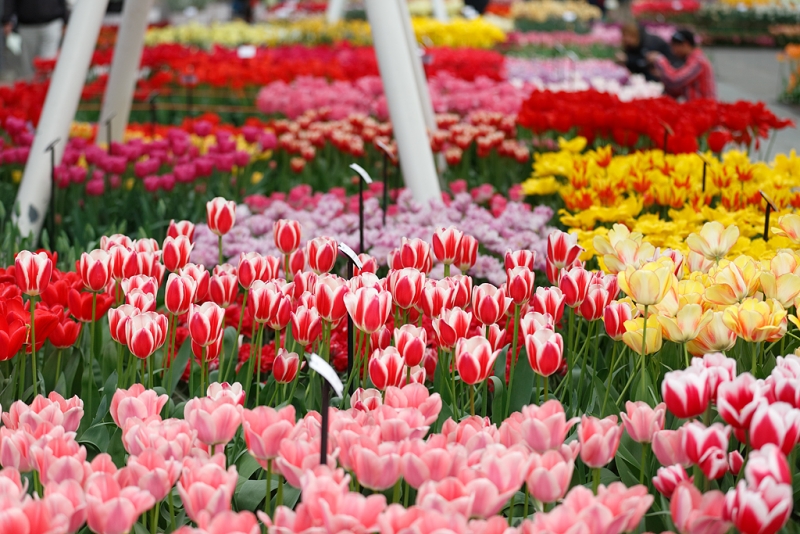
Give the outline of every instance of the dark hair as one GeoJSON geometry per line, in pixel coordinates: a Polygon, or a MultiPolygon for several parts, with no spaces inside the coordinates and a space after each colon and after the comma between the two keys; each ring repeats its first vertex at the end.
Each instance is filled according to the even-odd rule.
{"type": "Polygon", "coordinates": [[[687,43],[694,47],[695,45],[695,38],[694,34],[690,30],[684,29],[680,29],[675,32],[672,37],[671,40],[672,43],[687,43]]]}

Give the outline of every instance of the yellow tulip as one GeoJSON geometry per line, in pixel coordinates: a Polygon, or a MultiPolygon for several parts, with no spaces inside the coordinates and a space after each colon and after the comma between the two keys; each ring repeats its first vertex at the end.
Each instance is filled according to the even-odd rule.
{"type": "Polygon", "coordinates": [[[702,254],[697,253],[693,251],[690,251],[687,257],[687,267],[692,272],[697,272],[708,273],[714,265],[714,262],[705,258],[702,254]]]}
{"type": "Polygon", "coordinates": [[[686,240],[686,244],[692,251],[702,255],[705,259],[717,262],[726,256],[729,251],[736,243],[740,234],[739,228],[735,225],[731,225],[726,228],[719,222],[713,221],[705,224],[699,233],[693,233],[688,236],[686,240]]]}
{"type": "Polygon", "coordinates": [[[585,148],[587,144],[587,138],[579,136],[571,140],[566,140],[565,138],[561,137],[558,138],[558,142],[559,150],[570,152],[576,154],[581,153],[585,148]]]}
{"type": "Polygon", "coordinates": [[[792,306],[795,299],[800,293],[800,276],[792,273],[786,273],[776,277],[772,271],[763,271],[760,277],[761,285],[766,298],[773,299],[780,303],[782,307],[787,308],[792,306]]]}
{"type": "Polygon", "coordinates": [[[711,311],[711,319],[700,331],[695,338],[687,343],[687,348],[690,353],[695,356],[702,356],[711,352],[722,352],[730,349],[735,345],[737,337],[735,332],[728,328],[724,321],[724,312],[720,311],[711,311]]]}
{"type": "Polygon", "coordinates": [[[531,178],[522,183],[522,190],[525,195],[530,196],[545,196],[558,192],[561,186],[554,176],[548,176],[550,177],[536,178],[531,178]]]}
{"type": "Polygon", "coordinates": [[[701,282],[696,279],[685,279],[678,282],[677,291],[679,306],[682,307],[688,304],[703,304],[705,287],[701,282]]]}
{"type": "Polygon", "coordinates": [[[619,287],[636,303],[643,306],[657,305],[663,300],[669,291],[677,282],[673,272],[674,268],[672,261],[667,258],[660,258],[659,261],[650,262],[637,269],[631,266],[618,274],[619,287]]]}
{"type": "Polygon", "coordinates": [[[625,225],[615,224],[606,236],[594,236],[593,243],[594,249],[603,254],[603,262],[610,273],[616,274],[630,267],[638,268],[646,261],[651,260],[655,254],[655,247],[649,243],[642,241],[643,235],[639,233],[631,233],[625,225]]]}
{"type": "MultiPolygon", "coordinates": [[[[623,336],[623,342],[637,354],[642,354],[645,319],[641,317],[640,318],[629,320],[624,323],[625,329],[623,336]]],[[[661,329],[655,316],[651,315],[647,320],[646,342],[644,342],[645,354],[651,354],[660,350],[663,342],[661,329]]]]}
{"type": "Polygon", "coordinates": [[[698,336],[700,332],[713,318],[713,312],[709,311],[704,311],[702,306],[697,304],[688,304],[680,309],[675,318],[667,317],[659,315],[656,318],[663,328],[664,336],[671,341],[678,343],[685,343],[694,339],[698,336]]]}
{"type": "Polygon", "coordinates": [[[792,214],[782,215],[778,220],[778,227],[772,227],[772,231],[775,235],[788,237],[790,239],[796,244],[800,244],[800,215],[792,214]]]}
{"type": "Polygon", "coordinates": [[[760,301],[754,298],[748,298],[739,304],[730,306],[725,309],[723,319],[726,326],[738,336],[750,342],[760,342],[764,341],[773,342],[778,340],[785,334],[787,325],[787,313],[779,302],[773,299],[769,299],[765,301],[760,301]]]}
{"type": "Polygon", "coordinates": [[[710,272],[710,277],[713,281],[712,285],[705,290],[705,297],[709,302],[719,305],[732,305],[754,295],[758,289],[760,271],[756,263],[750,258],[746,256],[740,256],[731,262],[723,260],[710,272]]]}

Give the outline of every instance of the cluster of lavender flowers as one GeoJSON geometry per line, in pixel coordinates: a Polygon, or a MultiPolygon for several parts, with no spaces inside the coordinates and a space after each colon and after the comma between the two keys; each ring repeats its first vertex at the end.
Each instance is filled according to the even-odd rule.
{"type": "MultiPolygon", "coordinates": [[[[615,24],[595,23],[589,33],[582,34],[571,31],[558,31],[550,32],[542,31],[520,32],[512,32],[508,34],[506,44],[520,46],[531,45],[552,48],[558,45],[568,46],[587,47],[598,45],[613,47],[621,46],[621,27],[615,24]]],[[[657,35],[668,41],[676,30],[675,26],[667,24],[646,24],[648,33],[657,35]]]]}
{"type": "MultiPolygon", "coordinates": [[[[537,268],[542,268],[547,236],[553,229],[547,225],[554,211],[545,205],[532,208],[528,204],[493,194],[490,186],[484,186],[477,192],[462,192],[425,205],[415,202],[408,191],[399,192],[396,206],[391,206],[387,214],[386,225],[382,225],[382,211],[377,197],[365,198],[365,251],[376,258],[379,264],[385,265],[390,251],[397,247],[403,237],[424,239],[430,241],[436,228],[454,226],[475,237],[480,244],[477,262],[468,274],[498,285],[506,278],[502,257],[509,250],[529,249],[537,253],[537,268]]],[[[331,237],[359,251],[359,228],[356,197],[346,198],[343,192],[310,195],[303,201],[292,201],[292,192],[287,200],[278,198],[263,199],[260,208],[244,204],[237,206],[235,227],[223,237],[223,255],[236,265],[240,252],[252,252],[280,257],[273,240],[273,223],[280,219],[293,219],[300,222],[302,229],[302,243],[321,235],[331,237]]],[[[210,268],[217,263],[218,239],[204,223],[196,226],[195,241],[191,261],[210,268]]],[[[430,273],[433,278],[443,278],[442,265],[430,273]]]]}

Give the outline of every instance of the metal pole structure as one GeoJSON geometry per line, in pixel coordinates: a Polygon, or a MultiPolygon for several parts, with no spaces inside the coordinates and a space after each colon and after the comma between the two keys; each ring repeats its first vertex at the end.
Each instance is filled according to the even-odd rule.
{"type": "Polygon", "coordinates": [[[385,93],[387,100],[400,160],[406,184],[417,201],[426,203],[441,196],[433,155],[426,129],[425,118],[419,92],[416,87],[414,69],[407,42],[400,9],[398,3],[385,0],[366,0],[366,9],[385,93]]]}
{"type": "Polygon", "coordinates": [[[347,0],[329,0],[328,3],[326,13],[326,20],[328,24],[334,24],[340,21],[343,15],[346,8],[347,0]]]}
{"type": "Polygon", "coordinates": [[[127,127],[141,58],[150,10],[155,0],[136,0],[124,2],[122,14],[109,77],[105,92],[102,108],[98,123],[98,134],[96,139],[98,143],[103,142],[108,138],[106,121],[110,117],[115,117],[110,129],[110,140],[118,142],[123,141],[124,133],[127,127]]]}
{"type": "Polygon", "coordinates": [[[433,15],[438,21],[443,22],[447,22],[449,20],[444,0],[431,0],[432,4],[433,15]]]}
{"type": "MultiPolygon", "coordinates": [[[[16,200],[20,209],[20,216],[16,221],[22,236],[32,235],[37,238],[44,222],[53,187],[50,177],[50,160],[42,155],[55,138],[68,139],[70,128],[78,107],[81,94],[107,6],[109,0],[78,0],[73,11],[55,69],[53,73],[31,150],[31,155],[26,166],[16,200]]],[[[60,163],[66,143],[59,143],[55,148],[55,162],[60,163]]]]}
{"type": "Polygon", "coordinates": [[[419,94],[426,125],[429,131],[436,131],[436,127],[435,116],[420,52],[411,22],[410,14],[406,0],[396,0],[400,13],[400,17],[402,21],[405,34],[408,51],[414,72],[414,80],[419,94]]]}

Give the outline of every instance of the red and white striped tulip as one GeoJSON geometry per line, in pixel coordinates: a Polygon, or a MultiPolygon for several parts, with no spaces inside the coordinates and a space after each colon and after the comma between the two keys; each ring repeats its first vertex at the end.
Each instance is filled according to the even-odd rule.
{"type": "Polygon", "coordinates": [[[507,251],[504,257],[504,267],[506,271],[521,266],[526,267],[533,272],[535,263],[535,252],[530,250],[518,250],[516,251],[507,251]]]}
{"type": "Polygon", "coordinates": [[[389,386],[401,387],[405,373],[405,363],[401,354],[396,348],[391,346],[384,349],[376,349],[371,356],[369,363],[369,378],[378,390],[385,391],[389,386]]]}
{"type": "Polygon", "coordinates": [[[323,320],[334,325],[338,324],[347,314],[347,310],[344,303],[344,296],[350,291],[345,280],[335,275],[327,274],[318,276],[314,290],[316,302],[316,307],[320,315],[323,320]]]}
{"type": "Polygon", "coordinates": [[[292,334],[295,340],[303,346],[308,346],[315,342],[320,337],[322,330],[321,320],[319,314],[315,308],[308,308],[301,305],[291,315],[292,334]]]}
{"type": "Polygon", "coordinates": [[[180,236],[186,236],[192,244],[193,242],[195,229],[195,225],[190,221],[186,220],[177,221],[171,220],[167,230],[167,236],[169,237],[176,238],[180,236]]]}
{"type": "Polygon", "coordinates": [[[669,411],[677,417],[684,419],[690,419],[701,415],[706,409],[710,401],[710,390],[708,382],[708,373],[706,369],[701,370],[690,367],[689,369],[667,372],[662,383],[662,397],[669,411]]]}
{"type": "Polygon", "coordinates": [[[189,260],[193,247],[191,240],[186,236],[178,236],[176,237],[168,237],[163,241],[162,260],[167,270],[173,273],[185,267],[189,260]]]}
{"type": "Polygon", "coordinates": [[[499,355],[499,351],[493,351],[490,342],[482,337],[474,337],[467,339],[460,339],[456,345],[455,356],[456,367],[463,382],[470,385],[480,384],[492,374],[494,365],[496,360],[499,355]]]}
{"type": "Polygon", "coordinates": [[[427,333],[424,328],[415,326],[410,324],[406,324],[399,328],[394,328],[394,343],[408,367],[414,367],[421,364],[427,345],[427,333]]]}
{"type": "Polygon", "coordinates": [[[425,282],[425,275],[416,269],[409,268],[405,268],[400,270],[394,270],[390,272],[387,278],[387,288],[391,294],[394,302],[398,307],[405,310],[415,307],[418,303],[421,297],[425,282]]]}
{"type": "Polygon", "coordinates": [[[434,232],[432,240],[432,248],[435,258],[440,262],[449,265],[455,263],[463,232],[452,226],[447,228],[441,227],[434,232]]]}
{"type": "Polygon", "coordinates": [[[301,237],[301,227],[299,222],[295,220],[279,219],[273,223],[273,235],[276,248],[284,255],[292,253],[299,249],[301,237]]]}
{"type": "Polygon", "coordinates": [[[226,234],[233,228],[236,218],[236,203],[233,201],[228,201],[221,197],[217,197],[212,200],[207,202],[206,206],[207,212],[207,224],[211,232],[218,236],[222,236],[226,234]]]}
{"type": "Polygon", "coordinates": [[[459,308],[453,308],[455,309],[442,311],[439,317],[433,319],[432,323],[433,328],[437,335],[439,343],[442,347],[449,350],[456,346],[459,339],[466,337],[472,318],[472,314],[459,308]]]}
{"type": "Polygon", "coordinates": [[[659,468],[655,477],[652,478],[653,486],[663,495],[668,499],[672,498],[675,489],[683,482],[693,482],[693,477],[690,478],[683,466],[678,464],[659,468]]]}
{"type": "Polygon", "coordinates": [[[192,277],[196,283],[196,289],[194,303],[198,303],[204,300],[208,294],[210,282],[210,273],[206,270],[204,266],[191,263],[189,263],[179,271],[181,275],[183,275],[192,277]]]}
{"type": "Polygon", "coordinates": [[[95,249],[89,253],[83,252],[78,262],[76,268],[77,272],[80,276],[85,288],[89,291],[97,292],[104,291],[111,279],[110,258],[109,253],[101,249],[95,249]]]}
{"type": "Polygon", "coordinates": [[[548,239],[546,255],[546,273],[549,281],[554,285],[559,282],[560,274],[562,269],[575,265],[584,249],[577,244],[577,236],[557,230],[548,235],[548,239]]]}
{"type": "Polygon", "coordinates": [[[127,345],[132,354],[138,358],[143,359],[147,358],[163,345],[166,339],[168,328],[168,324],[166,316],[152,312],[145,312],[133,316],[126,322],[126,329],[127,345]]]}
{"type": "Polygon", "coordinates": [[[536,289],[530,301],[530,305],[534,311],[544,314],[549,314],[553,319],[553,324],[558,324],[562,318],[565,304],[565,298],[559,287],[540,287],[536,289]]]}
{"type": "Polygon", "coordinates": [[[187,313],[194,301],[197,285],[193,278],[185,275],[179,275],[175,273],[171,273],[168,278],[165,291],[165,307],[172,315],[181,315],[187,313]]]}
{"type": "Polygon", "coordinates": [[[389,292],[372,287],[363,287],[345,295],[344,300],[347,311],[353,320],[354,326],[363,332],[371,334],[384,326],[392,310],[392,296],[389,292]]]}
{"type": "Polygon", "coordinates": [[[495,324],[505,317],[512,300],[506,296],[504,287],[498,288],[491,284],[482,284],[474,288],[472,296],[472,308],[475,318],[481,323],[485,325],[490,325],[495,324]]]}
{"type": "Polygon", "coordinates": [[[15,272],[16,282],[22,293],[31,296],[38,296],[46,289],[50,282],[52,274],[52,262],[50,258],[45,252],[33,253],[23,249],[15,258],[15,272]]]}
{"type": "Polygon", "coordinates": [[[329,237],[322,236],[313,239],[308,242],[306,246],[306,255],[309,266],[317,275],[329,272],[333,269],[338,255],[338,245],[336,241],[329,237]]]}
{"type": "Polygon", "coordinates": [[[212,302],[207,302],[201,305],[193,304],[189,309],[188,327],[190,336],[194,342],[201,346],[208,346],[215,342],[222,334],[224,327],[224,318],[225,314],[224,310],[212,302]]]}
{"type": "Polygon", "coordinates": [[[581,267],[574,267],[568,271],[562,270],[558,281],[558,285],[565,298],[565,304],[572,308],[578,308],[586,298],[593,277],[592,273],[581,267]]]}
{"type": "Polygon", "coordinates": [[[477,260],[477,255],[479,244],[476,238],[470,235],[464,234],[460,241],[456,256],[453,264],[463,273],[468,272],[475,264],[477,260]]]}
{"type": "Polygon", "coordinates": [[[130,305],[124,304],[116,308],[112,308],[108,310],[108,316],[110,333],[113,340],[123,345],[127,345],[128,341],[127,332],[127,323],[130,318],[141,313],[139,309],[130,305]]]}
{"type": "Polygon", "coordinates": [[[605,307],[603,314],[604,324],[606,332],[613,340],[618,341],[622,340],[624,334],[626,333],[625,322],[629,321],[638,316],[638,310],[632,305],[626,302],[614,301],[605,307]]]}
{"type": "Polygon", "coordinates": [[[238,279],[236,274],[222,272],[211,276],[209,283],[208,296],[211,301],[223,308],[228,308],[232,303],[236,302],[238,294],[238,279]]]}
{"type": "Polygon", "coordinates": [[[524,339],[529,363],[533,371],[542,376],[549,377],[561,368],[563,361],[563,339],[561,335],[548,328],[542,328],[530,335],[526,335],[524,339]]]}
{"type": "Polygon", "coordinates": [[[526,303],[530,300],[534,290],[535,275],[527,266],[519,266],[507,270],[506,293],[512,300],[515,305],[522,305],[526,303]]]}
{"type": "Polygon", "coordinates": [[[773,444],[779,447],[788,456],[800,439],[800,411],[787,403],[777,402],[769,405],[766,399],[761,399],[752,417],[749,430],[750,446],[757,450],[767,444],[773,444]]]}
{"type": "Polygon", "coordinates": [[[299,354],[292,352],[288,352],[285,348],[280,348],[273,363],[273,375],[277,383],[283,384],[292,382],[295,378],[299,369],[299,354]]]}
{"type": "Polygon", "coordinates": [[[277,277],[280,261],[276,258],[268,256],[263,256],[255,252],[246,253],[242,252],[239,258],[239,265],[237,271],[239,282],[245,290],[249,290],[255,281],[267,282],[277,277]]]}

